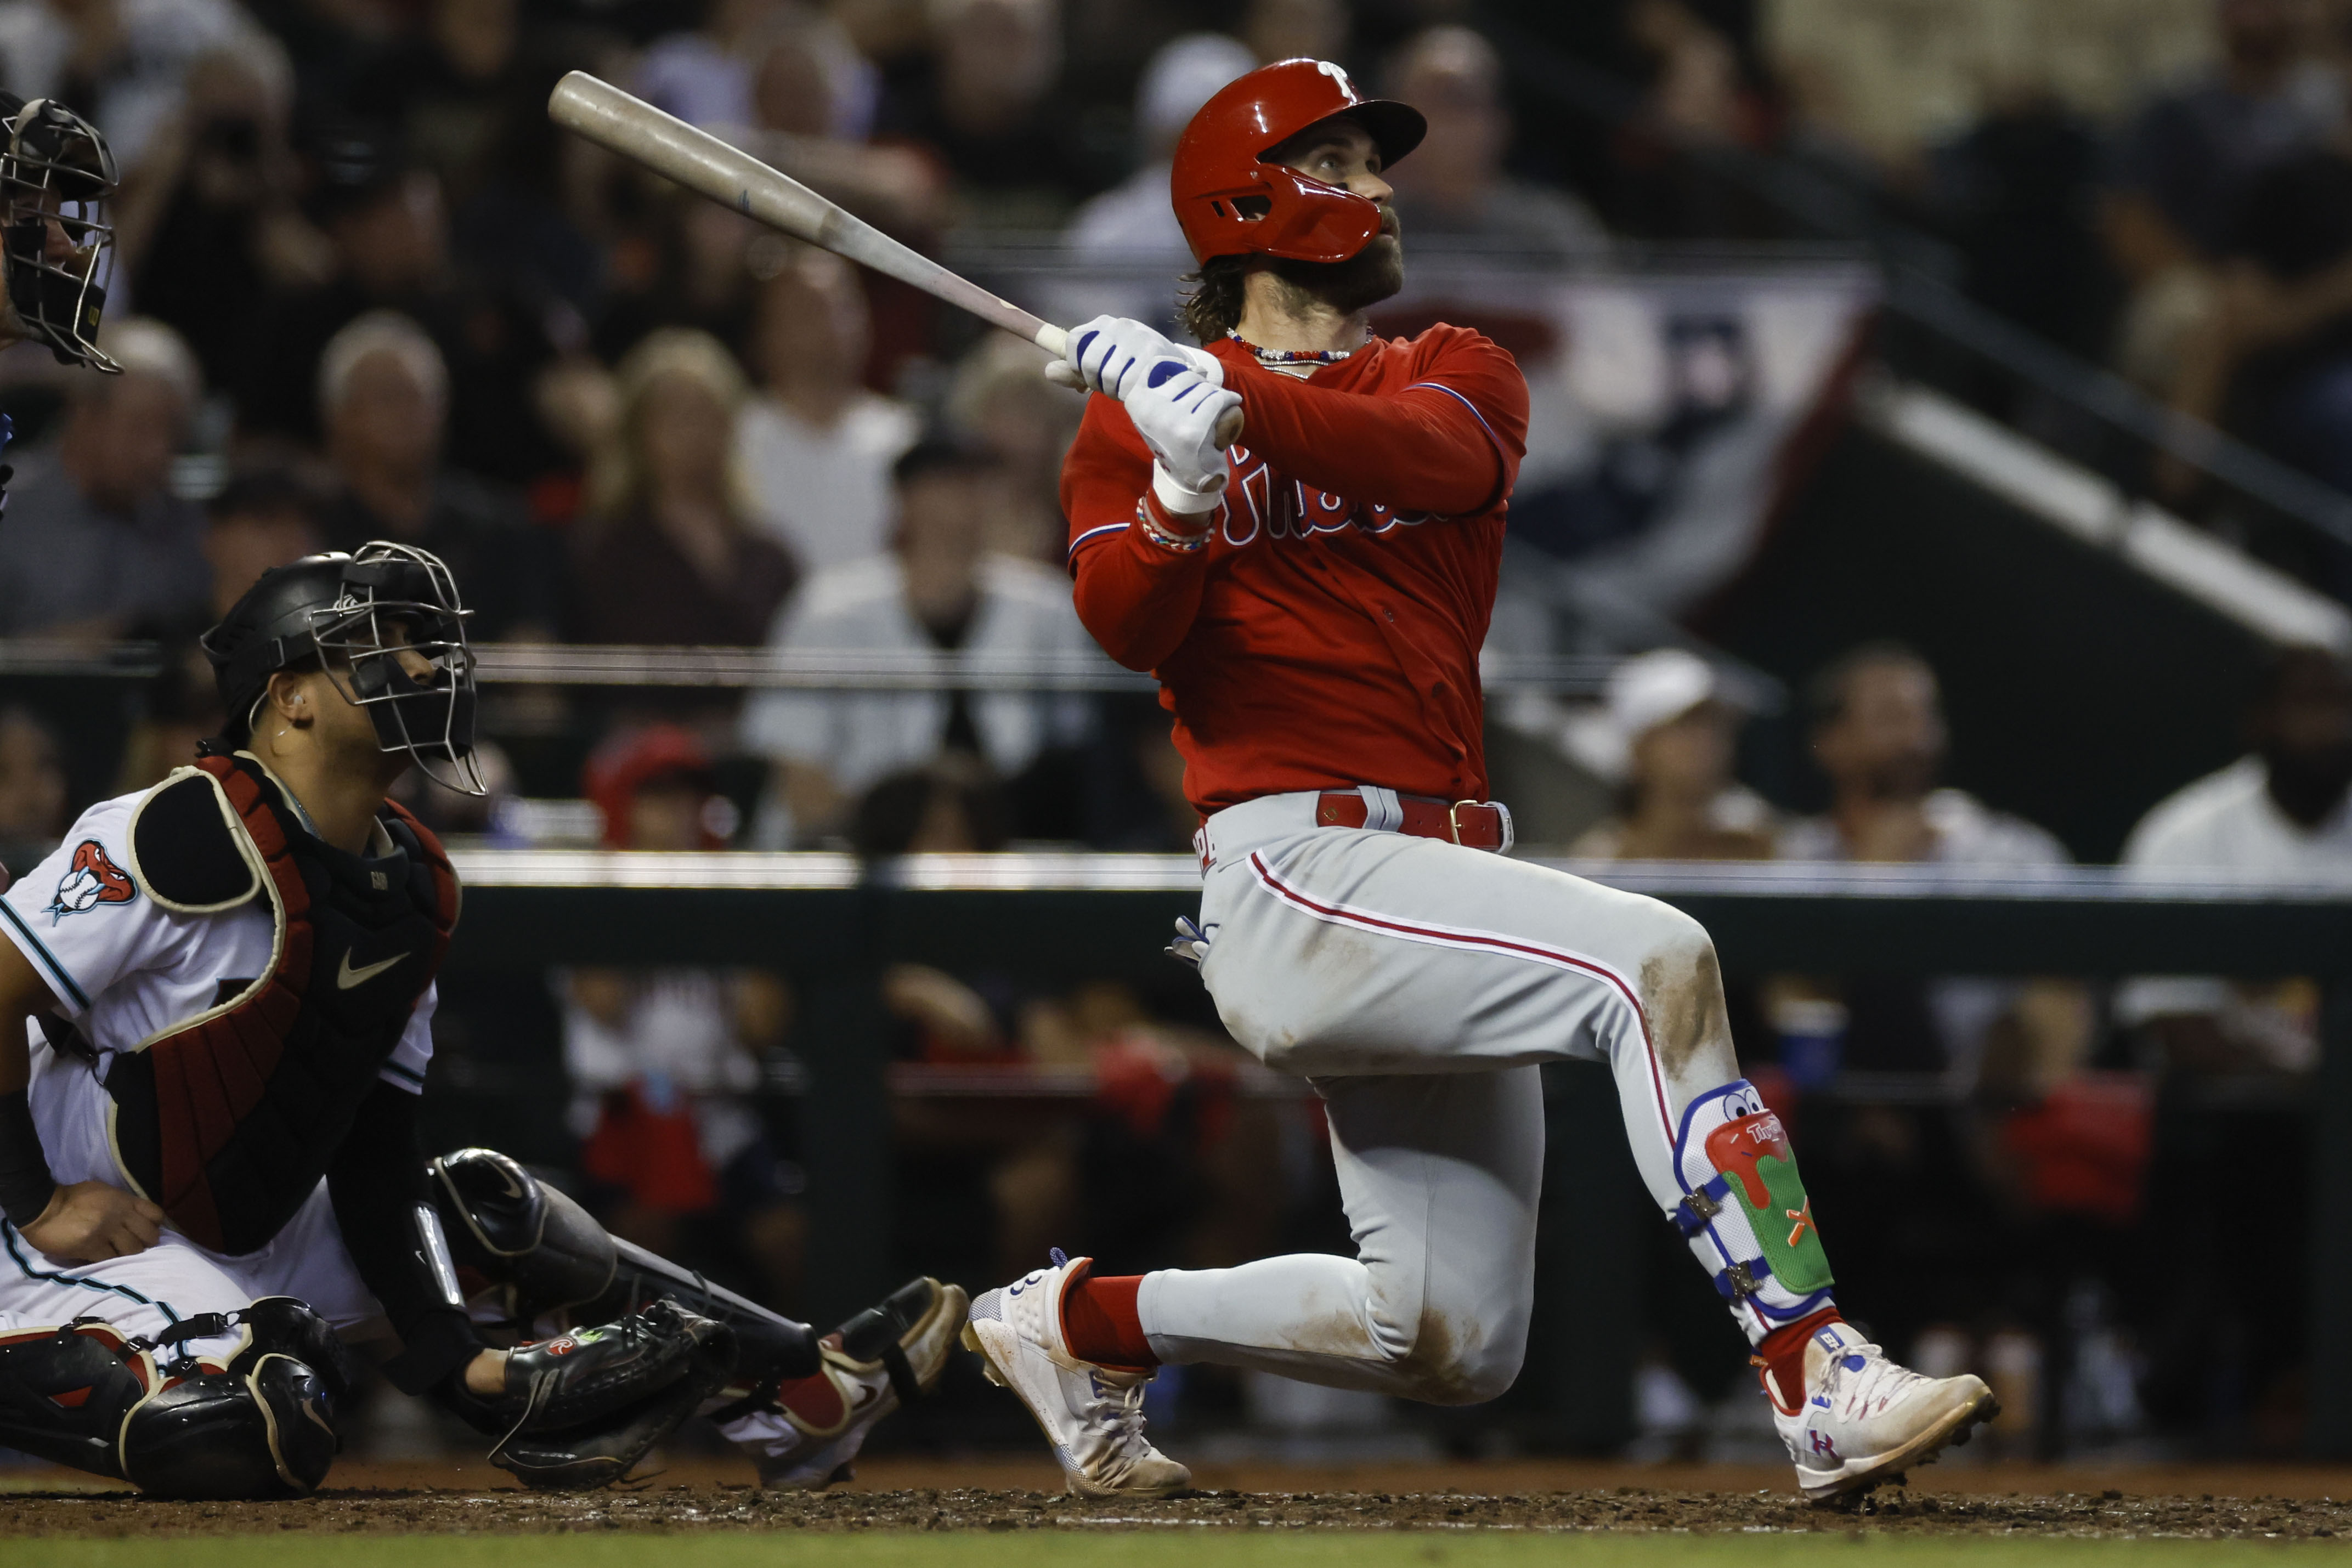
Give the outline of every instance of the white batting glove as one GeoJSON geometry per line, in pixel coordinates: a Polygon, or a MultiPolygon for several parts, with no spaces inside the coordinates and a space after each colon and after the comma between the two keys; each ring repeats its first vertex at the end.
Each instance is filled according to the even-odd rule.
{"type": "Polygon", "coordinates": [[[1099,392],[1123,402],[1150,365],[1172,359],[1185,363],[1220,387],[1223,383],[1222,365],[1207,352],[1175,343],[1141,321],[1102,315],[1068,330],[1065,359],[1046,364],[1045,377],[1058,385],[1099,392]]]}
{"type": "Polygon", "coordinates": [[[1223,387],[1181,361],[1164,357],[1129,378],[1123,403],[1136,429],[1155,456],[1154,490],[1164,509],[1175,514],[1196,515],[1213,508],[1230,477],[1225,454],[1215,444],[1215,431],[1227,413],[1241,405],[1240,394],[1223,387]]]}

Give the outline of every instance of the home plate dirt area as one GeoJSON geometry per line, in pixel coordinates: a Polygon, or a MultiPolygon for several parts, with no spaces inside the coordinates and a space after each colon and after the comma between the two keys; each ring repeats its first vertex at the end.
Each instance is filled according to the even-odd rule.
{"type": "Polygon", "coordinates": [[[1059,1492],[1051,1466],[985,1461],[888,1459],[871,1463],[856,1481],[819,1495],[762,1491],[729,1466],[698,1461],[661,1469],[623,1488],[582,1494],[529,1493],[487,1465],[344,1465],[316,1497],[278,1503],[155,1502],[60,1470],[0,1471],[0,1536],[124,1539],[308,1531],[359,1535],[977,1531],[1284,1534],[1431,1532],[1425,1539],[1484,1534],[1682,1533],[2185,1539],[2189,1540],[2352,1540],[2352,1470],[2263,1468],[2086,1469],[1988,1466],[1923,1472],[1845,1509],[1808,1506],[1792,1493],[1785,1471],[1739,1467],[1685,1468],[1529,1462],[1323,1469],[1203,1467],[1198,1492],[1158,1501],[1092,1501],[1059,1492]]]}

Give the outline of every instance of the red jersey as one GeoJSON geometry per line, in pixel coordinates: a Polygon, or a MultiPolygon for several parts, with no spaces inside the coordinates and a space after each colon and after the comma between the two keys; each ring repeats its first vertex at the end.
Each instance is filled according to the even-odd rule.
{"type": "Polygon", "coordinates": [[[1496,595],[1507,498],[1524,450],[1528,404],[1525,382],[1511,356],[1476,332],[1441,324],[1411,340],[1376,340],[1302,381],[1264,369],[1248,349],[1228,340],[1212,346],[1245,409],[1246,435],[1228,455],[1232,476],[1206,549],[1181,555],[1151,543],[1135,521],[1152,459],[1118,401],[1094,395],[1065,465],[1061,486],[1079,618],[1120,664],[1157,674],[1185,762],[1187,796],[1203,814],[1265,794],[1370,784],[1446,800],[1486,799],[1478,659],[1496,595]]]}

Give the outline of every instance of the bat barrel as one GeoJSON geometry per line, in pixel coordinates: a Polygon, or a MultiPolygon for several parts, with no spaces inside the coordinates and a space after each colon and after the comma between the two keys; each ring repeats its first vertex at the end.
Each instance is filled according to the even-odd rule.
{"type": "MultiPolygon", "coordinates": [[[[893,277],[1030,341],[1058,359],[1065,353],[1066,332],[920,255],[752,155],[588,73],[574,70],[562,78],[550,95],[549,114],[554,123],[768,226],[893,277]]],[[[1219,434],[1219,445],[1228,444],[1239,433],[1238,413],[1219,434]]]]}
{"type": "Polygon", "coordinates": [[[930,260],[743,151],[584,72],[573,71],[560,80],[551,96],[548,111],[555,123],[755,220],[911,285],[1003,329],[1044,346],[1047,323],[930,260]]]}
{"type": "Polygon", "coordinates": [[[785,178],[748,153],[585,72],[567,73],[551,94],[549,110],[551,120],[592,141],[766,225],[824,246],[829,219],[841,210],[805,187],[785,178]]]}

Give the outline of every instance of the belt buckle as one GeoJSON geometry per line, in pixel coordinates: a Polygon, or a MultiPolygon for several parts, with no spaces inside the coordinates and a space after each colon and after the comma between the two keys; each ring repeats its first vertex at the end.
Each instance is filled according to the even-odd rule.
{"type": "Polygon", "coordinates": [[[1457,846],[1463,846],[1459,812],[1463,807],[1484,807],[1496,812],[1500,829],[1499,841],[1496,852],[1507,856],[1515,844],[1514,824],[1507,807],[1497,801],[1485,802],[1465,800],[1452,803],[1448,810],[1448,821],[1454,841],[1457,846]]]}

